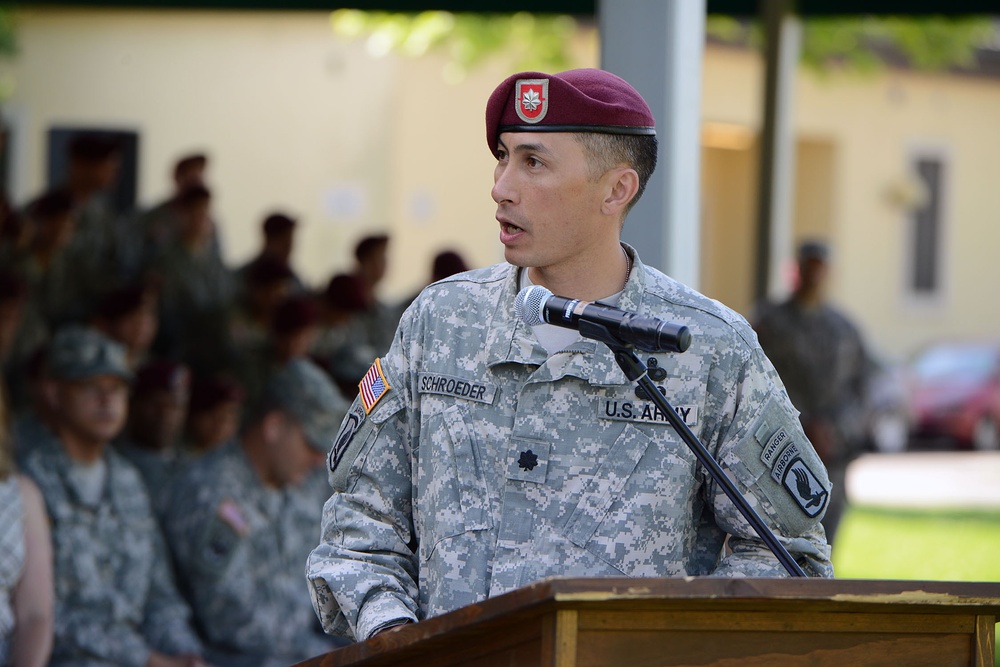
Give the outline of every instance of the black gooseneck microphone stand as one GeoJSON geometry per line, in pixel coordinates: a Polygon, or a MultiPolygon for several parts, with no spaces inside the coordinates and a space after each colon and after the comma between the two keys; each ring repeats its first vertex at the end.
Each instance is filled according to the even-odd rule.
{"type": "MultiPolygon", "coordinates": [[[[647,367],[634,352],[634,346],[623,341],[614,335],[603,325],[581,320],[579,324],[579,333],[585,337],[605,343],[614,353],[617,362],[629,380],[635,382],[666,416],[669,422],[691,450],[699,461],[709,472],[714,481],[720,486],[791,576],[796,577],[806,577],[805,573],[745,499],[709,452],[679,416],[648,376],[647,367]]],[[[682,353],[688,346],[683,343],[683,349],[675,350],[682,353]]]]}

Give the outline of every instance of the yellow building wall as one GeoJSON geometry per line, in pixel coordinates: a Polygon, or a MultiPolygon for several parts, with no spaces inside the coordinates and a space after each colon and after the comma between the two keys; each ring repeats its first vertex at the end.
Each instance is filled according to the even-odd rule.
{"type": "MultiPolygon", "coordinates": [[[[19,11],[20,56],[2,69],[17,85],[2,111],[15,130],[13,195],[21,203],[44,185],[46,128],[54,124],[96,124],[141,132],[139,200],[148,205],[166,194],[173,159],[192,150],[205,150],[213,158],[209,173],[227,261],[236,265],[257,252],[261,217],[276,207],[300,216],[301,228],[293,261],[310,283],[321,286],[333,272],[350,269],[353,243],[367,231],[386,230],[393,235],[384,298],[401,299],[426,281],[431,256],[445,247],[459,249],[475,267],[501,259],[491,195],[493,160],[485,145],[483,119],[486,97],[512,67],[499,57],[457,85],[444,82],[440,56],[411,60],[369,56],[363,45],[334,37],[326,12],[210,12],[47,9],[19,11]]],[[[1000,80],[889,71],[873,76],[800,72],[794,101],[797,167],[794,237],[828,234],[837,254],[831,296],[857,318],[881,352],[898,356],[933,338],[957,334],[1000,335],[1000,307],[993,306],[988,289],[1000,281],[1000,265],[993,259],[1000,247],[1000,127],[1000,80]],[[944,248],[945,290],[935,303],[916,303],[905,290],[906,212],[886,196],[889,189],[905,180],[909,152],[924,145],[945,152],[949,161],[944,248]]],[[[760,123],[762,71],[759,55],[738,48],[708,46],[703,67],[702,243],[702,290],[750,315],[757,163],[755,140],[760,123]]],[[[594,66],[599,60],[594,29],[581,28],[575,66],[594,66]]]]}

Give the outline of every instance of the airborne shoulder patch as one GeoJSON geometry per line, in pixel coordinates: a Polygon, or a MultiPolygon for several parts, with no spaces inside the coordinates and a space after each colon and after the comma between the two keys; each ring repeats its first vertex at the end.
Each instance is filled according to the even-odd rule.
{"type": "Polygon", "coordinates": [[[328,454],[328,470],[332,472],[336,470],[355,434],[366,418],[366,413],[362,406],[355,403],[348,412],[333,445],[328,454]]]}
{"type": "Polygon", "coordinates": [[[825,508],[829,495],[815,474],[801,458],[795,457],[787,467],[784,472],[781,483],[805,514],[810,517],[815,517],[825,508]]]}

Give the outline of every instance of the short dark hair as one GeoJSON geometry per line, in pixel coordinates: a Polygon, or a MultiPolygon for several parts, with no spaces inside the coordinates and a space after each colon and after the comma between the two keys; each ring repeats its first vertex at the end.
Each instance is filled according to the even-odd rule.
{"type": "Polygon", "coordinates": [[[69,157],[73,160],[92,163],[101,162],[117,156],[123,151],[122,141],[116,136],[110,133],[93,131],[77,133],[70,140],[67,148],[69,157]]]}
{"type": "Polygon", "coordinates": [[[207,164],[208,157],[201,153],[184,156],[177,160],[174,167],[174,177],[176,178],[182,173],[191,169],[204,169],[207,164]]]}
{"type": "Polygon", "coordinates": [[[389,237],[386,233],[364,237],[355,247],[355,258],[360,261],[369,256],[380,247],[385,247],[389,241],[389,237]]]}
{"type": "Polygon", "coordinates": [[[636,135],[589,132],[576,133],[577,138],[584,147],[589,163],[591,178],[596,179],[609,170],[624,164],[638,172],[639,186],[635,196],[628,205],[625,211],[626,215],[641,197],[656,167],[658,142],[655,135],[636,135]]]}
{"type": "Polygon", "coordinates": [[[177,205],[184,208],[212,200],[211,199],[211,191],[205,186],[201,184],[193,184],[186,187],[177,195],[176,200],[177,205]]]}
{"type": "Polygon", "coordinates": [[[267,238],[273,238],[289,232],[295,228],[297,223],[295,219],[283,213],[276,213],[271,214],[266,217],[262,225],[264,236],[267,238]]]}
{"type": "Polygon", "coordinates": [[[54,220],[70,213],[74,210],[75,204],[73,197],[69,190],[64,188],[57,188],[46,192],[29,203],[26,208],[28,216],[37,221],[47,221],[54,220]]]}

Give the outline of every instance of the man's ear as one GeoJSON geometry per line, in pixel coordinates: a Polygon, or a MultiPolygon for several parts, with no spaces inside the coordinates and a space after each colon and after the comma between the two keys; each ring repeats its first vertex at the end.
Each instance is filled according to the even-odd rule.
{"type": "Polygon", "coordinates": [[[626,167],[618,167],[609,171],[605,176],[608,180],[608,193],[602,204],[602,210],[606,215],[619,216],[623,214],[629,203],[633,201],[639,190],[639,178],[637,173],[634,169],[626,167]]]}
{"type": "Polygon", "coordinates": [[[271,409],[261,418],[261,432],[264,436],[264,440],[269,443],[275,442],[281,439],[283,435],[285,416],[280,410],[271,409]]]}

